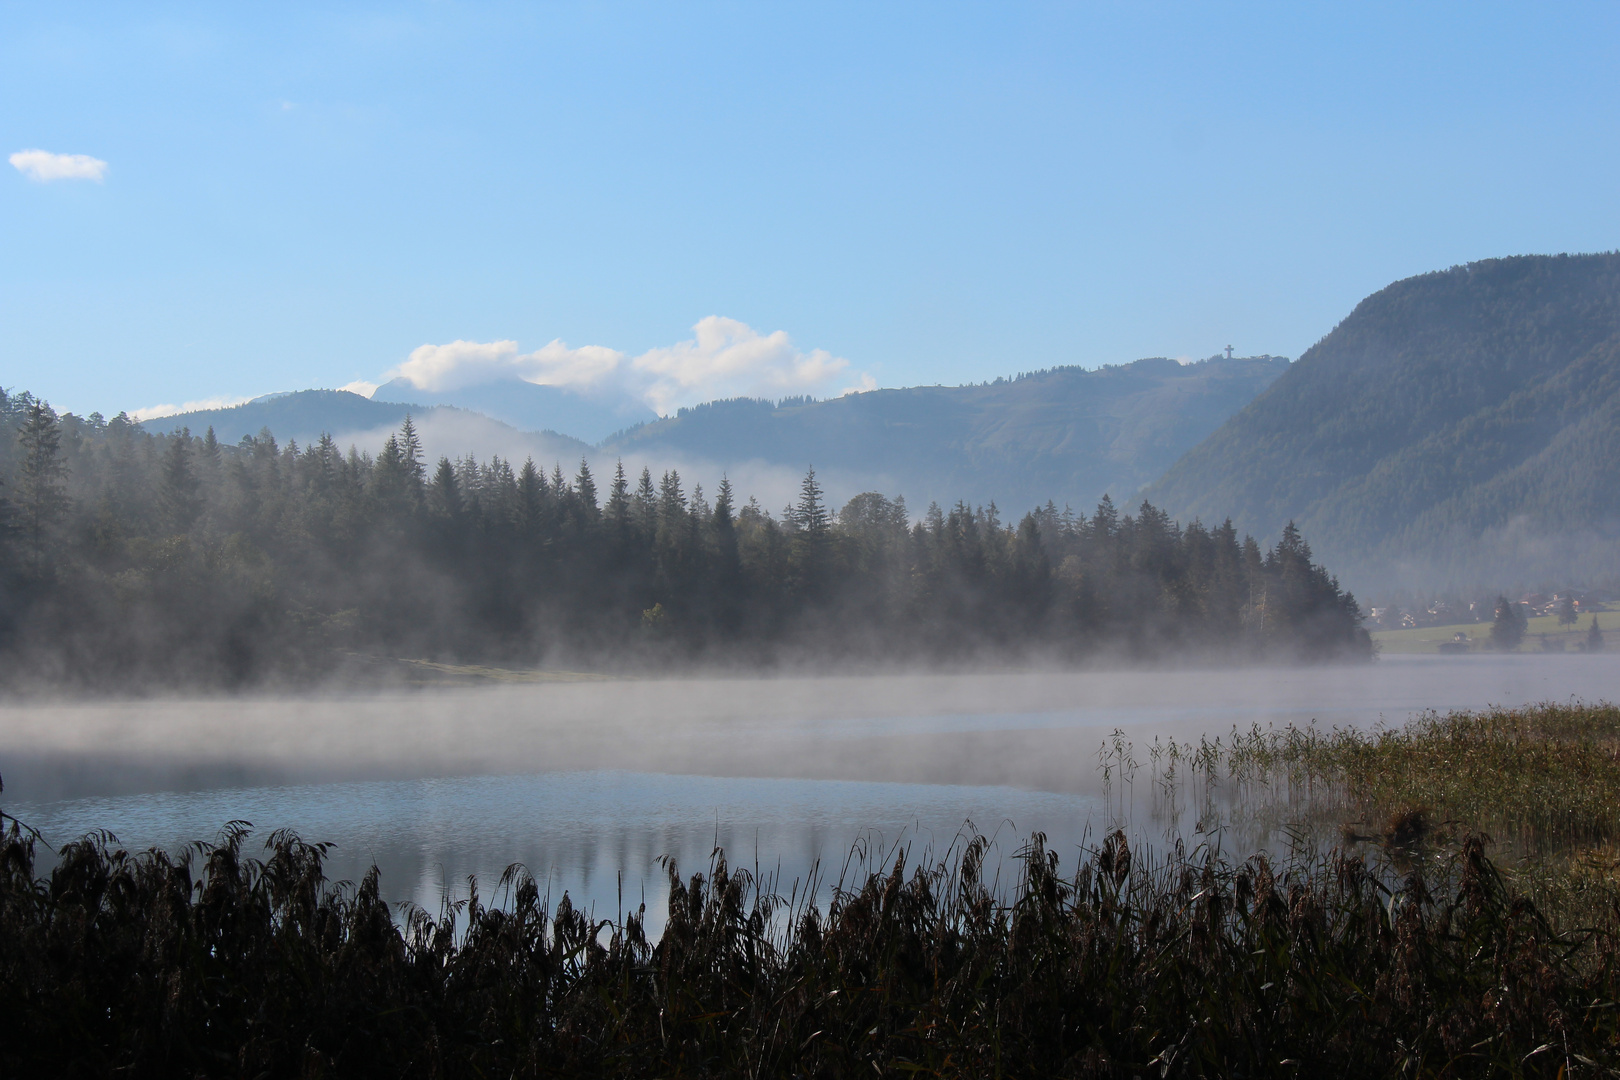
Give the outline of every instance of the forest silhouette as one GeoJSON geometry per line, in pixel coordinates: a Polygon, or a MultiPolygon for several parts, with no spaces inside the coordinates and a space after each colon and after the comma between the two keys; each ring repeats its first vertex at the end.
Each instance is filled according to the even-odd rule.
{"type": "Polygon", "coordinates": [[[597,478],[583,460],[576,474],[498,459],[426,462],[411,418],[372,455],[324,436],[311,444],[281,443],[268,431],[225,446],[209,431],[150,434],[124,417],[60,415],[28,393],[1,397],[5,523],[0,628],[13,680],[75,684],[138,681],[227,685],[300,681],[364,669],[369,661],[405,657],[508,666],[565,665],[602,670],[702,664],[1047,662],[1071,665],[1101,656],[1151,662],[1183,654],[1261,659],[1368,657],[1371,647],[1354,598],[1320,565],[1292,525],[1268,551],[1230,525],[1179,524],[1148,503],[1124,514],[1106,497],[1090,515],[1047,503],[1014,520],[990,506],[932,505],[916,520],[902,498],[866,492],[834,511],[809,467],[796,502],[774,514],[721,481],[712,496],[674,471],[597,478]]]}

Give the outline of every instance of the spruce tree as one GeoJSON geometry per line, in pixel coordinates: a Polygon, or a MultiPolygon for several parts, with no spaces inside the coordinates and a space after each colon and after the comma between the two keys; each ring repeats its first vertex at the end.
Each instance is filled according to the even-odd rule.
{"type": "Polygon", "coordinates": [[[166,527],[173,535],[184,535],[190,531],[204,506],[200,492],[200,483],[192,466],[191,440],[188,433],[177,432],[169,438],[169,445],[164,455],[158,492],[158,499],[166,527]]]}
{"type": "Polygon", "coordinates": [[[657,535],[660,544],[667,548],[679,547],[685,533],[687,501],[681,487],[681,481],[677,471],[669,470],[664,473],[659,486],[657,535]]]}
{"type": "Polygon", "coordinates": [[[609,497],[605,510],[605,515],[615,540],[622,540],[628,533],[631,517],[631,508],[628,489],[628,483],[622,460],[616,462],[614,478],[611,484],[609,497]]]}
{"type": "Polygon", "coordinates": [[[550,480],[553,498],[560,504],[565,505],[571,501],[574,493],[561,471],[559,462],[555,462],[550,480]]]}
{"type": "MultiPolygon", "coordinates": [[[[398,524],[408,517],[413,504],[410,488],[410,475],[399,437],[395,434],[389,434],[370,471],[367,492],[374,504],[382,513],[382,521],[398,524]]],[[[257,443],[255,449],[262,447],[263,443],[257,443]]]]}
{"type": "Polygon", "coordinates": [[[399,441],[399,449],[412,498],[420,498],[425,484],[426,470],[423,460],[421,442],[416,430],[412,415],[407,412],[402,425],[399,441]]]}
{"type": "Polygon", "coordinates": [[[797,567],[797,577],[801,595],[810,600],[821,599],[827,591],[829,574],[831,517],[824,500],[824,494],[811,465],[802,483],[799,501],[791,508],[792,521],[798,527],[793,537],[792,551],[797,567]]]}
{"type": "Polygon", "coordinates": [[[1020,521],[1012,547],[1012,557],[1009,572],[1010,599],[1018,616],[1028,621],[1031,628],[1042,619],[1051,591],[1051,567],[1045,551],[1036,514],[1029,513],[1020,521]]]}
{"type": "Polygon", "coordinates": [[[18,436],[18,459],[16,485],[19,508],[29,547],[33,569],[37,574],[43,570],[46,543],[67,505],[65,490],[66,468],[60,457],[60,427],[56,414],[42,401],[30,400],[26,409],[24,422],[18,436]]]}
{"type": "Polygon", "coordinates": [[[430,491],[429,503],[433,511],[442,518],[458,523],[463,514],[463,501],[456,469],[448,457],[441,456],[430,491]]]}
{"type": "Polygon", "coordinates": [[[511,467],[509,462],[493,455],[487,467],[487,475],[482,486],[482,496],[486,506],[488,519],[508,529],[518,526],[522,518],[518,480],[511,467]]]}
{"type": "Polygon", "coordinates": [[[549,497],[549,492],[546,482],[531,457],[527,459],[517,477],[518,521],[524,534],[532,537],[538,534],[544,526],[549,497]]]}
{"type": "Polygon", "coordinates": [[[830,515],[823,500],[824,492],[817,480],[814,468],[810,466],[801,485],[800,499],[793,509],[794,523],[816,543],[823,541],[830,527],[830,515]]]}
{"type": "Polygon", "coordinates": [[[1110,540],[1116,535],[1119,525],[1119,516],[1111,497],[1105,493],[1099,503],[1089,525],[1089,531],[1096,542],[1105,542],[1110,540]]]}
{"type": "MultiPolygon", "coordinates": [[[[312,453],[315,468],[314,477],[316,490],[322,493],[330,492],[338,486],[343,465],[342,456],[330,434],[323,433],[313,448],[312,453]]],[[[217,444],[211,455],[208,441],[214,435],[211,426],[199,452],[199,460],[206,464],[211,457],[217,462],[217,444]]]]}
{"type": "Polygon", "coordinates": [[[712,523],[717,537],[728,533],[734,540],[735,532],[733,491],[727,475],[723,474],[713,511],[712,523]]]}
{"type": "MultiPolygon", "coordinates": [[[[220,480],[222,459],[221,450],[213,426],[209,425],[203,438],[196,448],[197,463],[199,467],[199,477],[203,481],[205,490],[211,493],[217,489],[220,480]]],[[[323,435],[323,445],[331,445],[330,436],[323,435]]]]}
{"type": "Polygon", "coordinates": [[[593,522],[599,517],[599,510],[596,485],[587,459],[582,457],[574,485],[580,511],[587,521],[593,522]]]}
{"type": "Polygon", "coordinates": [[[728,634],[735,632],[740,625],[744,598],[744,587],[737,531],[734,515],[734,494],[728,478],[723,473],[709,525],[715,551],[714,608],[722,631],[728,634]]]}
{"type": "Polygon", "coordinates": [[[1499,596],[1496,603],[1493,624],[1490,635],[1491,641],[1496,648],[1506,651],[1516,650],[1524,638],[1527,622],[1518,605],[1509,601],[1505,596],[1499,596]]]}
{"type": "Polygon", "coordinates": [[[1585,644],[1585,651],[1589,653],[1596,653],[1604,650],[1604,639],[1599,626],[1598,617],[1594,612],[1585,644]]]}
{"type": "Polygon", "coordinates": [[[633,514],[636,525],[644,540],[650,540],[657,532],[657,493],[653,483],[650,468],[644,466],[633,499],[633,514]]]}

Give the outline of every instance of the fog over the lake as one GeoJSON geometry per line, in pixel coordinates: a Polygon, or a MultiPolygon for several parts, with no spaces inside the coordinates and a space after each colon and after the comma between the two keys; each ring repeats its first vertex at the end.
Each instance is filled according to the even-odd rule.
{"type": "MultiPolygon", "coordinates": [[[[1119,819],[1099,773],[1098,748],[1118,729],[1145,763],[1152,740],[1195,741],[1255,725],[1397,726],[1417,712],[1571,699],[1620,700],[1620,655],[1505,656],[1389,657],[1368,665],[1053,673],[556,681],[528,685],[294,696],[28,702],[0,704],[0,807],[38,828],[53,847],[100,828],[132,850],[212,839],[227,820],[249,820],[260,838],[279,826],[336,845],[328,858],[331,877],[354,880],[376,863],[387,896],[434,908],[446,897],[465,896],[470,875],[489,887],[508,865],[522,862],[552,890],[606,913],[648,903],[650,929],[661,927],[668,882],[657,860],[672,855],[684,870],[701,869],[718,845],[737,863],[758,863],[785,891],[818,871],[833,879],[856,844],[881,857],[898,843],[941,854],[968,824],[997,840],[990,863],[1001,871],[1029,833],[1042,831],[1067,865],[1119,819]]],[[[1166,836],[1159,821],[1140,836],[1157,844],[1166,836]]],[[[1131,799],[1138,806],[1153,785],[1143,777],[1131,799]]]]}
{"type": "Polygon", "coordinates": [[[1137,741],[1223,735],[1233,726],[1318,722],[1321,726],[1398,724],[1420,711],[1548,701],[1620,699],[1620,654],[1524,656],[1386,657],[1371,665],[1056,673],[558,681],[539,684],[305,696],[22,702],[0,704],[0,771],[9,801],[153,791],[368,779],[397,779],[611,769],[719,776],[1006,785],[1059,792],[1082,790],[1091,784],[1095,751],[1103,735],[1119,727],[1137,741]]]}

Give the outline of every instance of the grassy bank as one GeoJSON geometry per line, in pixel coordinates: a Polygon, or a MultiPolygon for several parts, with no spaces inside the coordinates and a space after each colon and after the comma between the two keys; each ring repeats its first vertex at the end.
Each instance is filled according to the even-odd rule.
{"type": "Polygon", "coordinates": [[[1371,733],[1291,729],[1236,735],[1226,754],[1226,767],[1240,813],[1330,830],[1349,845],[1388,844],[1392,837],[1429,846],[1455,844],[1458,837],[1477,834],[1517,890],[1536,900],[1561,925],[1575,926],[1606,922],[1620,910],[1620,706],[1550,703],[1518,709],[1424,714],[1401,727],[1371,733]]]}
{"type": "MultiPolygon", "coordinates": [[[[1608,602],[1598,606],[1592,613],[1583,614],[1574,625],[1560,624],[1556,615],[1540,616],[1527,620],[1525,639],[1516,651],[1523,652],[1558,651],[1577,652],[1585,642],[1593,613],[1597,614],[1600,626],[1606,634],[1615,631],[1609,648],[1620,650],[1620,603],[1608,602]]],[[[1491,621],[1400,629],[1372,631],[1371,638],[1381,654],[1391,655],[1440,653],[1442,645],[1451,644],[1457,633],[1466,635],[1469,652],[1495,651],[1490,641],[1491,621]]]]}

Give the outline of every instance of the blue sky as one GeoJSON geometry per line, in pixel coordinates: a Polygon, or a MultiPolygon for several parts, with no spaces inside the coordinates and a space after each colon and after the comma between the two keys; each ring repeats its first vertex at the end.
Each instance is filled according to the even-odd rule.
{"type": "Polygon", "coordinates": [[[29,158],[0,177],[0,385],[36,391],[63,409],[102,412],[382,379],[414,361],[475,356],[533,378],[611,353],[659,408],[737,390],[955,383],[1060,364],[1097,365],[1151,355],[1205,357],[1224,347],[1297,356],[1370,292],[1400,277],[1487,256],[1620,247],[1620,5],[1368,5],[432,4],[387,5],[7,5],[0,8],[0,157],[31,149],[105,162],[99,178],[30,179],[29,158]]]}

